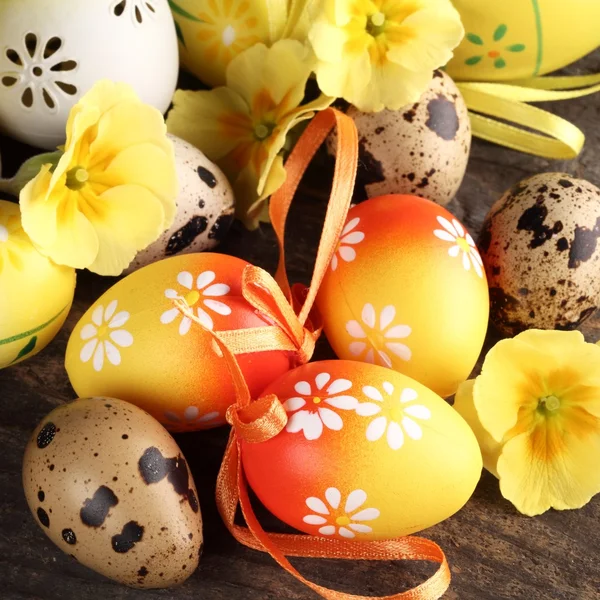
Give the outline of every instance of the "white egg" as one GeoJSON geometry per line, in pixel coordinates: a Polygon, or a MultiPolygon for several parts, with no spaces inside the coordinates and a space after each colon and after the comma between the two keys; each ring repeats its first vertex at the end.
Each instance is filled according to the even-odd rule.
{"type": "Polygon", "coordinates": [[[65,142],[65,128],[70,109],[99,79],[107,79],[130,84],[143,101],[165,112],[170,104],[177,81],[179,60],[176,33],[168,0],[70,0],[66,2],[40,2],[36,0],[3,0],[0,4],[0,130],[12,137],[35,146],[51,149],[65,142]]]}
{"type": "Polygon", "coordinates": [[[234,197],[232,188],[222,171],[197,148],[177,137],[169,134],[174,146],[179,188],[177,203],[177,212],[173,224],[155,242],[139,253],[124,273],[130,273],[144,266],[173,255],[205,251],[216,247],[227,233],[234,219],[234,197]]]}

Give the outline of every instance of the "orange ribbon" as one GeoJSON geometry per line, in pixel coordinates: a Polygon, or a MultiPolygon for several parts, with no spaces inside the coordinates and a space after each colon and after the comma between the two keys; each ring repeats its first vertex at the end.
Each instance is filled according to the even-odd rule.
{"type": "MultiPolygon", "coordinates": [[[[263,270],[248,266],[244,272],[243,295],[251,304],[274,320],[289,343],[297,344],[300,358],[308,360],[314,347],[314,333],[321,330],[313,324],[306,327],[318,288],[329,264],[346,219],[356,172],[358,147],[355,126],[351,119],[330,108],[315,117],[299,141],[286,164],[287,182],[271,199],[271,219],[276,232],[281,252],[277,276],[281,290],[263,270]],[[290,205],[303,173],[314,154],[335,123],[338,130],[337,159],[332,191],[310,288],[291,290],[285,271],[284,238],[285,224],[290,205]],[[293,315],[292,306],[300,306],[299,316],[293,315]]],[[[218,478],[216,499],[219,511],[229,531],[241,543],[253,549],[269,553],[284,569],[324,598],[331,600],[370,600],[374,598],[343,593],[320,586],[304,578],[288,560],[286,556],[370,560],[427,560],[439,565],[434,575],[414,589],[384,597],[379,600],[436,600],[444,594],[450,584],[450,572],[444,553],[438,545],[429,540],[413,536],[387,541],[359,542],[315,537],[306,535],[272,534],[263,530],[252,509],[241,459],[241,442],[261,443],[279,434],[287,424],[287,414],[279,398],[272,394],[253,401],[230,345],[244,349],[251,338],[236,342],[237,332],[215,332],[205,329],[213,338],[222,351],[232,376],[237,403],[228,409],[227,418],[232,430],[218,478]],[[248,527],[237,526],[234,521],[238,503],[241,508],[248,527]]],[[[195,315],[188,309],[188,316],[203,327],[195,315]]]]}

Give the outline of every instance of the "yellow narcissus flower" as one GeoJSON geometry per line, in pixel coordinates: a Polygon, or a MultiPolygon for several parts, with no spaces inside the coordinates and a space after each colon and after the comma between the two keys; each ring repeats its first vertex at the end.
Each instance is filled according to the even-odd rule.
{"type": "Polygon", "coordinates": [[[324,0],[323,10],[309,32],[309,38],[318,59],[316,70],[318,84],[324,94],[343,98],[364,112],[376,112],[385,108],[395,110],[417,101],[430,82],[435,69],[446,64],[452,56],[452,50],[461,42],[464,32],[459,15],[449,0],[324,0]]]}
{"type": "Polygon", "coordinates": [[[586,342],[580,332],[530,330],[498,343],[486,356],[481,375],[474,381],[465,382],[456,393],[455,408],[470,424],[478,439],[484,459],[484,466],[499,478],[501,493],[522,513],[533,516],[553,508],[559,510],[581,508],[600,490],[600,346],[586,342]]]}
{"type": "Polygon", "coordinates": [[[235,193],[237,216],[250,228],[256,228],[264,200],[280,187],[285,179],[285,171],[281,154],[288,133],[296,124],[313,116],[315,111],[325,109],[333,100],[324,96],[302,106],[306,84],[314,64],[312,55],[304,45],[294,40],[280,40],[270,48],[260,43],[244,51],[231,61],[227,69],[227,86],[207,91],[176,91],[173,106],[166,123],[170,132],[196,146],[221,167],[230,179],[235,193]]]}
{"type": "Polygon", "coordinates": [[[50,164],[44,165],[37,176],[24,187],[20,194],[23,227],[39,251],[59,264],[77,268],[86,268],[102,275],[118,275],[127,267],[138,251],[144,249],[172,224],[176,211],[177,181],[173,146],[166,134],[166,126],[160,111],[141,102],[130,86],[101,80],[72,108],[67,124],[67,137],[63,155],[53,170],[50,164]]]}

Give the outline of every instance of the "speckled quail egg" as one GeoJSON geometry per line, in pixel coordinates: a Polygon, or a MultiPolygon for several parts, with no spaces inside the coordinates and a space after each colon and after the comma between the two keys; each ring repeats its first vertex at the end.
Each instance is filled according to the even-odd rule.
{"type": "Polygon", "coordinates": [[[216,247],[227,233],[234,219],[234,193],[224,173],[198,149],[180,138],[169,134],[174,146],[176,166],[179,185],[179,192],[177,200],[177,212],[173,224],[153,243],[138,254],[126,270],[125,275],[146,265],[173,255],[204,251],[216,247]]]}
{"type": "Polygon", "coordinates": [[[597,242],[600,235],[600,189],[586,181],[561,173],[542,173],[524,180],[505,193],[492,207],[485,220],[479,244],[490,288],[491,318],[497,329],[509,336],[529,328],[572,330],[577,328],[595,311],[600,299],[600,248],[597,242]]]}
{"type": "MultiPolygon", "coordinates": [[[[435,71],[431,83],[418,102],[396,111],[386,110],[375,113],[363,113],[351,105],[347,111],[357,125],[359,140],[359,165],[357,181],[363,185],[369,198],[389,194],[407,194],[421,196],[445,206],[454,197],[464,177],[471,145],[471,126],[466,105],[458,89],[450,77],[441,71],[435,71]]],[[[335,153],[335,136],[331,135],[326,142],[331,155],[335,153]]]]}
{"type": "Polygon", "coordinates": [[[197,567],[203,544],[202,521],[195,485],[185,459],[174,440],[160,424],[144,411],[121,400],[97,397],[79,400],[56,408],[36,428],[26,448],[23,467],[23,483],[27,502],[36,520],[46,534],[59,548],[90,568],[110,578],[130,586],[144,588],[168,587],[185,581],[197,567]]]}

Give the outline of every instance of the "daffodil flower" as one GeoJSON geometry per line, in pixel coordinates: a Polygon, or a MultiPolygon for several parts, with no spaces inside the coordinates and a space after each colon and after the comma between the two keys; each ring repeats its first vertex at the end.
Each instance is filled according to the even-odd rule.
{"type": "Polygon", "coordinates": [[[103,275],[119,275],[136,254],[158,238],[172,223],[176,211],[177,180],[173,147],[166,135],[164,119],[158,110],[142,103],[129,85],[100,81],[72,108],[67,124],[67,138],[63,154],[55,167],[46,163],[37,175],[20,192],[23,227],[37,248],[56,263],[77,268],[85,268],[103,275]]]}
{"type": "Polygon", "coordinates": [[[372,112],[386,108],[395,110],[417,101],[430,82],[435,69],[446,64],[452,56],[452,50],[461,42],[464,32],[459,15],[449,0],[324,0],[323,10],[308,33],[318,61],[316,68],[317,80],[322,93],[343,98],[363,111],[372,112]]]}
{"type": "Polygon", "coordinates": [[[600,346],[585,342],[581,332],[528,330],[512,339],[500,341],[487,355],[480,376],[462,385],[456,395],[455,407],[471,426],[477,436],[484,458],[484,466],[499,478],[501,493],[522,513],[533,516],[553,508],[559,510],[580,508],[600,491],[600,346]]]}
{"type": "Polygon", "coordinates": [[[229,64],[227,70],[227,85],[208,91],[177,91],[174,97],[174,106],[167,121],[169,131],[196,146],[221,167],[230,179],[236,196],[237,216],[251,228],[256,227],[264,200],[280,187],[285,179],[285,171],[281,154],[288,132],[301,121],[311,118],[316,111],[326,108],[334,99],[322,96],[307,104],[302,104],[306,84],[314,65],[314,59],[308,49],[299,42],[287,39],[276,42],[270,49],[263,44],[257,44],[237,55],[229,64]]]}

